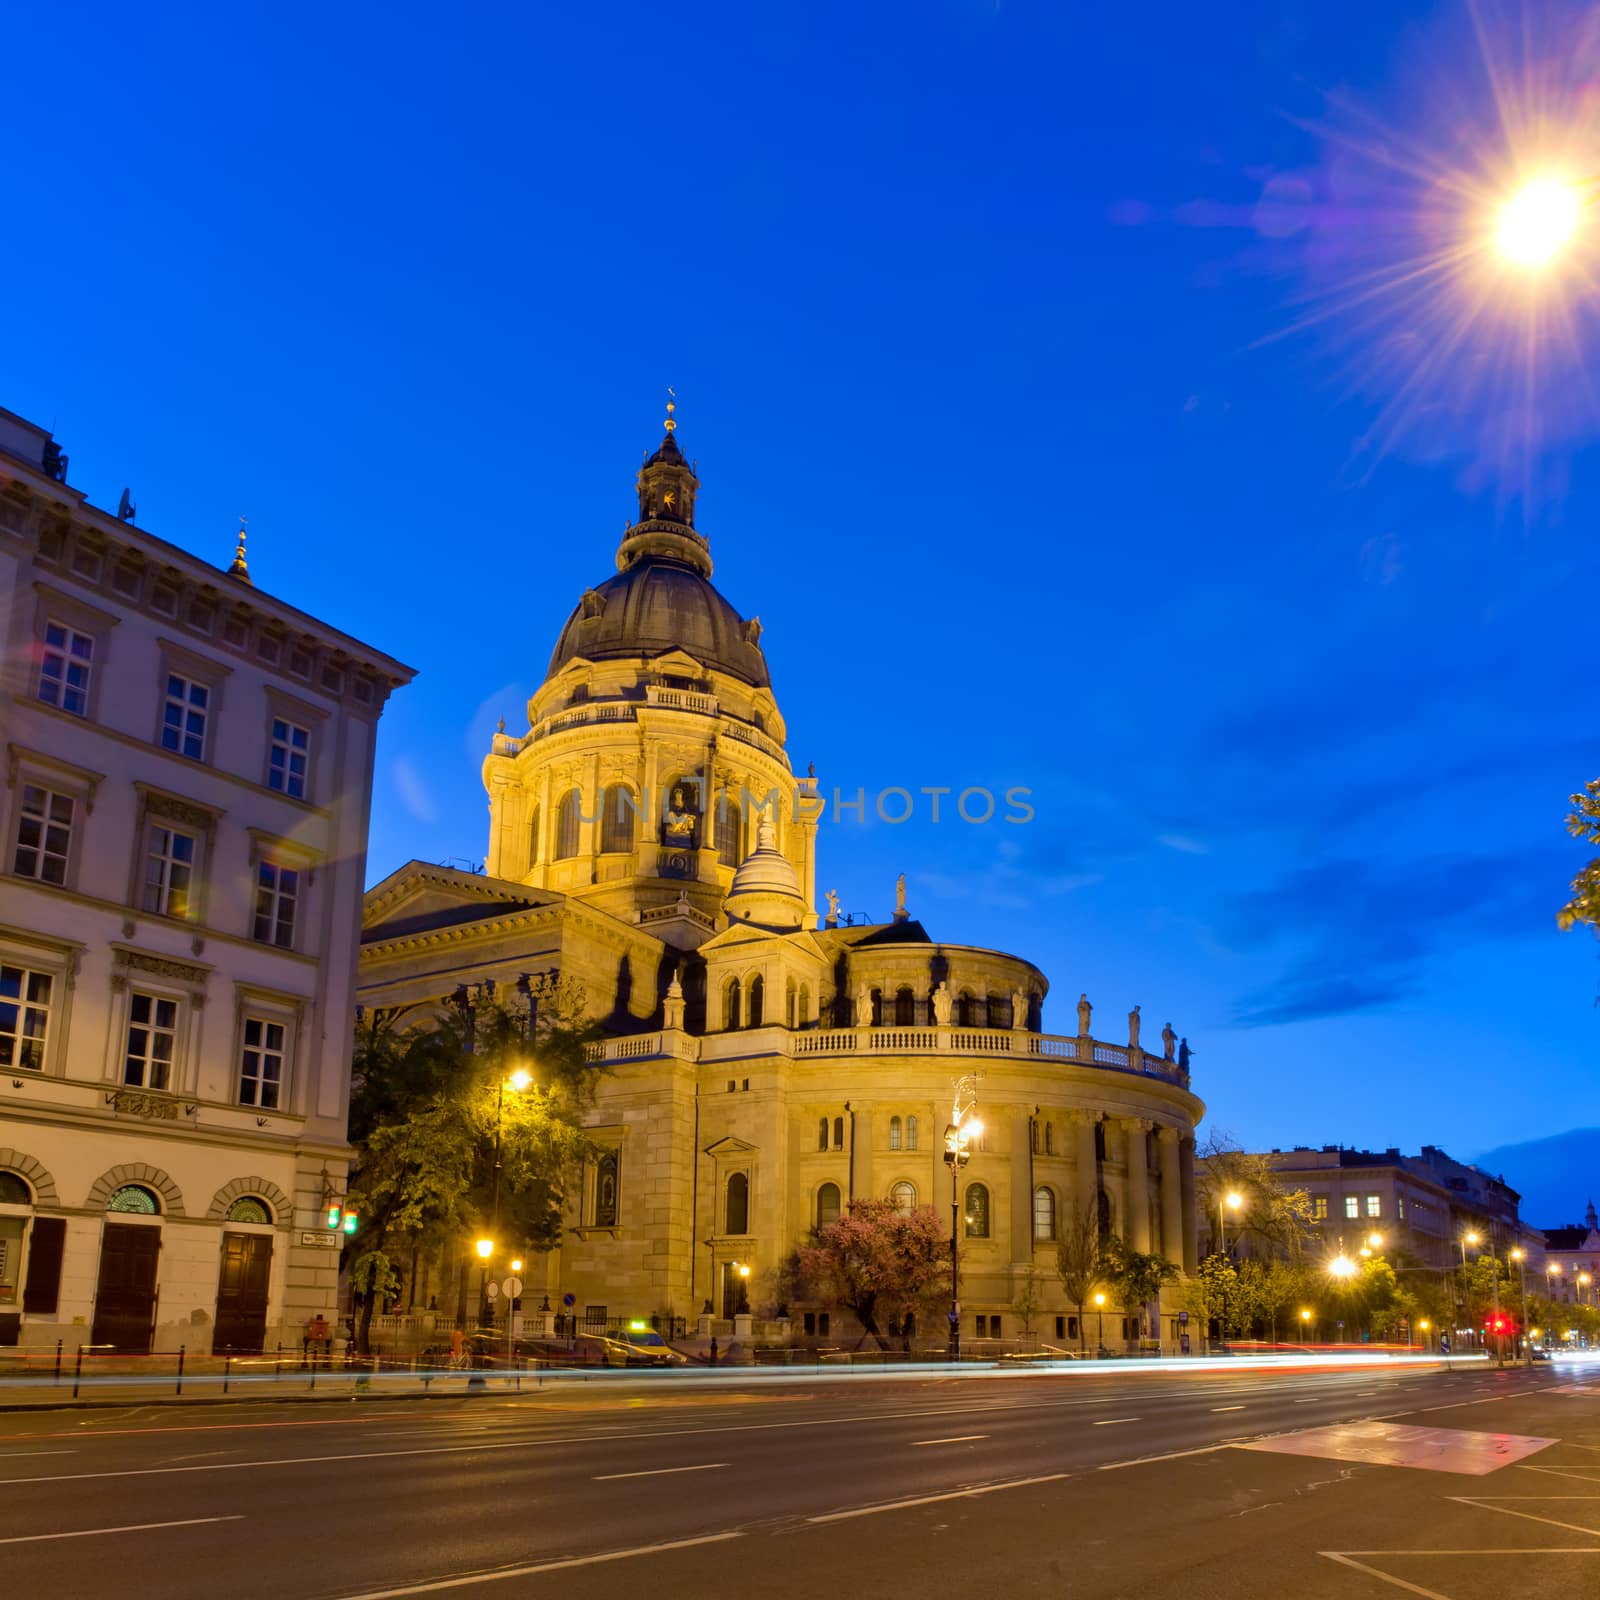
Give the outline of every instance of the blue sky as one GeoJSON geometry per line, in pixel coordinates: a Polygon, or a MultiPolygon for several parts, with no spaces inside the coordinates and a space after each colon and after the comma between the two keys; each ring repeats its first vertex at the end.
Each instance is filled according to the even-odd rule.
{"type": "MultiPolygon", "coordinates": [[[[1599,965],[1588,937],[1557,934],[1552,915],[1583,855],[1563,834],[1564,797],[1599,769],[1585,634],[1596,571],[1594,427],[1570,344],[1532,391],[1511,380],[1516,348],[1492,309],[1457,346],[1446,284],[1362,298],[1361,287],[1429,246],[1444,168],[1502,138],[1483,63],[1512,59],[1503,15],[1397,4],[1097,7],[929,0],[881,5],[198,9],[20,5],[8,17],[7,235],[0,403],[58,429],[77,485],[106,506],[130,484],[143,525],[225,563],[245,512],[258,582],[418,666],[384,721],[370,866],[483,854],[482,750],[499,714],[515,729],[575,597],[608,571],[671,382],[723,592],[759,616],[796,763],[839,789],[1029,786],[1033,822],[826,826],[820,877],[853,910],[887,915],[897,871],[934,935],[1026,952],[1051,978],[1046,1025],[1068,1032],[1080,990],[1112,1038],[1131,1004],[1188,1036],[1214,1121],[1251,1144],[1438,1142],[1463,1155],[1592,1121],[1599,965]]],[[[1533,8],[1556,103],[1600,67],[1576,6],[1533,8]]]]}

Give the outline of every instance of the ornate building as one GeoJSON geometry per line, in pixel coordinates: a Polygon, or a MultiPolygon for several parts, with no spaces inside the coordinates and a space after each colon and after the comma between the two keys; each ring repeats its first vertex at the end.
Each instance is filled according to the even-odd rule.
{"type": "Polygon", "coordinates": [[[710,544],[694,523],[699,480],[680,450],[669,408],[666,436],[638,473],[639,520],[625,530],[612,575],[584,594],[561,631],[523,735],[497,734],[483,767],[491,824],[485,875],[409,863],[368,893],[360,999],[379,1007],[435,1006],[466,985],[524,986],[533,972],[577,978],[605,1032],[591,1132],[598,1154],[538,1285],[596,1325],[623,1316],[721,1314],[769,1300],[773,1269],[808,1231],[864,1195],[945,1210],[953,1196],[943,1146],[956,1080],[976,1074],[984,1132],[961,1176],[963,1332],[1011,1335],[1031,1266],[1039,1268],[1036,1331],[1068,1337],[1068,1313],[1055,1269],[1056,1241],[1076,1208],[1094,1208],[1133,1243],[1194,1267],[1193,1130],[1203,1110],[1165,1032],[1162,1056],[1140,1047],[1136,1009],[1127,1044],[1095,1041],[1085,1000],[1073,1035],[1041,1032],[1047,981],[1022,957],[937,939],[900,904],[890,923],[850,926],[815,911],[815,853],[825,805],[813,776],[795,777],[755,618],[744,619],[713,585],[710,544]]]}

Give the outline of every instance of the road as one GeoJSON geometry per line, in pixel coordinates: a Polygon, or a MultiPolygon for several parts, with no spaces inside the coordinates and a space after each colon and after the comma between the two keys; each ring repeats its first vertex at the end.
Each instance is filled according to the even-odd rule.
{"type": "Polygon", "coordinates": [[[1494,1371],[1474,1364],[1449,1372],[1406,1366],[1343,1371],[1100,1374],[1088,1370],[920,1377],[765,1374],[710,1383],[641,1373],[614,1383],[444,1399],[45,1412],[0,1416],[0,1563],[6,1590],[36,1600],[108,1592],[129,1600],[293,1595],[299,1600],[396,1600],[403,1594],[596,1597],[643,1591],[668,1599],[747,1588],[776,1600],[827,1593],[1100,1596],[1392,1596],[1403,1592],[1471,1600],[1507,1592],[1501,1556],[1348,1555],[1364,1551],[1509,1549],[1543,1600],[1600,1594],[1600,1373],[1494,1371]],[[1319,1438],[1303,1431],[1362,1419],[1453,1431],[1448,1440],[1528,1433],[1535,1441],[1486,1477],[1263,1450],[1319,1438]],[[1519,1509],[1462,1502],[1516,1495],[1519,1509]]]}

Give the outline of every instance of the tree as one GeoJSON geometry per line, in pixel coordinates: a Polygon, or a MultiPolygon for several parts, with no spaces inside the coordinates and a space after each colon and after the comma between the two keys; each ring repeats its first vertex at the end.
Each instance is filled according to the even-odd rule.
{"type": "Polygon", "coordinates": [[[1036,1266],[1030,1261],[1018,1286],[1017,1297],[1013,1304],[1013,1308],[1019,1317],[1023,1334],[1031,1338],[1033,1331],[1033,1320],[1043,1306],[1043,1297],[1041,1277],[1036,1266]]]}
{"type": "Polygon", "coordinates": [[[1275,1343],[1279,1340],[1281,1315],[1292,1306],[1298,1308],[1310,1305],[1318,1298],[1310,1269],[1273,1257],[1247,1259],[1239,1264],[1237,1272],[1241,1314],[1247,1314],[1262,1324],[1258,1330],[1275,1343]]]}
{"type": "Polygon", "coordinates": [[[1057,1246],[1057,1270],[1070,1303],[1076,1307],[1081,1354],[1086,1350],[1084,1309],[1096,1288],[1104,1281],[1106,1265],[1104,1251],[1106,1238],[1101,1231],[1097,1209],[1084,1209],[1075,1205],[1071,1219],[1064,1229],[1057,1246]]]}
{"type": "Polygon", "coordinates": [[[890,1347],[884,1334],[905,1326],[907,1319],[949,1293],[949,1239],[935,1210],[925,1207],[905,1212],[888,1199],[863,1199],[852,1202],[847,1212],[815,1232],[813,1240],[795,1250],[780,1275],[780,1294],[786,1299],[818,1301],[850,1309],[861,1324],[863,1341],[870,1334],[884,1351],[890,1347]]]}
{"type": "MultiPolygon", "coordinates": [[[[1582,922],[1600,936],[1600,858],[1592,858],[1571,883],[1571,899],[1557,911],[1558,926],[1566,930],[1582,922]]],[[[1566,819],[1566,826],[1570,836],[1592,843],[1600,843],[1600,778],[1586,784],[1584,793],[1570,795],[1571,810],[1566,819]]]]}
{"type": "Polygon", "coordinates": [[[1197,1170],[1196,1193],[1209,1229],[1219,1227],[1219,1207],[1232,1239],[1257,1239],[1269,1252],[1299,1263],[1315,1230],[1312,1199],[1305,1189],[1289,1185],[1266,1155],[1246,1152],[1225,1133],[1213,1132],[1199,1153],[1204,1162],[1197,1170]],[[1237,1194],[1242,1202],[1236,1209],[1225,1205],[1228,1194],[1237,1194]]]}
{"type": "Polygon", "coordinates": [[[1105,1282],[1116,1293],[1124,1313],[1138,1319],[1142,1338],[1148,1304],[1159,1297],[1163,1285],[1178,1280],[1180,1273],[1178,1266],[1157,1252],[1140,1252],[1133,1249],[1120,1237],[1112,1235],[1104,1242],[1102,1271],[1105,1282]]]}
{"type": "MultiPolygon", "coordinates": [[[[566,1185],[589,1147],[579,1121],[592,1084],[584,1046],[599,1030],[582,1020],[582,991],[558,980],[530,990],[522,1007],[482,991],[444,1013],[402,1027],[394,1013],[370,1013],[357,1026],[349,1132],[357,1150],[346,1204],[362,1216],[360,1231],[347,1247],[349,1275],[358,1304],[357,1348],[369,1348],[371,1319],[380,1300],[399,1286],[398,1252],[452,1243],[468,1230],[485,1232],[497,1218],[501,1237],[533,1250],[548,1250],[559,1240],[566,1185]],[[520,1066],[535,1080],[522,1092],[503,1093],[505,1079],[520,1066]]],[[[465,1266],[459,1280],[457,1321],[466,1317],[465,1266]]]]}
{"type": "Polygon", "coordinates": [[[1223,1340],[1242,1334],[1249,1324],[1248,1304],[1241,1290],[1239,1271],[1228,1257],[1213,1253],[1200,1262],[1196,1279],[1190,1280],[1192,1287],[1188,1290],[1189,1309],[1202,1317],[1207,1326],[1215,1319],[1223,1340]]]}

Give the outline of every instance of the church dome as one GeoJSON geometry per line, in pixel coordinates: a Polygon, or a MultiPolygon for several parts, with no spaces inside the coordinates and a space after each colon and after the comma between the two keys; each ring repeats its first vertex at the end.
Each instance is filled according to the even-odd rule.
{"type": "Polygon", "coordinates": [[[709,581],[690,565],[649,553],[587,593],[570,616],[557,641],[547,675],[553,677],[574,657],[596,660],[658,655],[677,647],[706,665],[755,687],[771,687],[767,665],[757,642],[760,624],[746,621],[709,581]]]}

